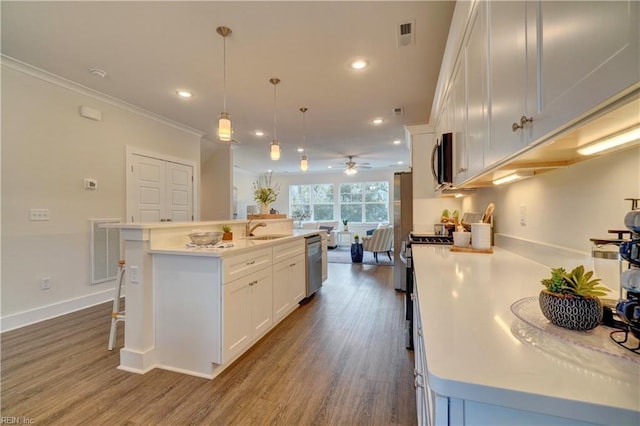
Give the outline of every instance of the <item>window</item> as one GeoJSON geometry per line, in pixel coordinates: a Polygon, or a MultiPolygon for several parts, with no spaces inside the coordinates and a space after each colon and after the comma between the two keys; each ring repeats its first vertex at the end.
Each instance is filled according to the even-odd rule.
{"type": "Polygon", "coordinates": [[[377,182],[332,184],[294,185],[289,186],[289,205],[291,214],[297,211],[308,213],[305,220],[316,221],[332,221],[338,213],[340,221],[346,219],[350,222],[389,222],[389,185],[387,181],[377,182]],[[338,196],[335,195],[337,186],[338,196]]]}
{"type": "Polygon", "coordinates": [[[290,212],[301,211],[307,213],[307,220],[326,221],[334,219],[334,189],[332,184],[316,184],[312,185],[292,185],[289,187],[290,201],[290,212]]]}
{"type": "Polygon", "coordinates": [[[350,183],[340,184],[340,199],[339,199],[341,219],[346,219],[352,222],[388,222],[389,194],[389,186],[388,182],[369,182],[367,183],[350,183]]]}

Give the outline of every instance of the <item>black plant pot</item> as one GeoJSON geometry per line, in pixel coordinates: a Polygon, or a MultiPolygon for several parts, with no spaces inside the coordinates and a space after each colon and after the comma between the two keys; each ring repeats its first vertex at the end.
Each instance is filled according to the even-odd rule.
{"type": "Polygon", "coordinates": [[[549,321],[558,326],[573,330],[589,330],[595,328],[602,321],[603,315],[603,308],[600,300],[596,297],[584,297],[553,293],[546,290],[542,290],[539,296],[539,304],[543,314],[549,321]]]}
{"type": "Polygon", "coordinates": [[[351,258],[353,263],[361,263],[363,259],[363,245],[359,243],[353,243],[351,246],[351,258]]]}

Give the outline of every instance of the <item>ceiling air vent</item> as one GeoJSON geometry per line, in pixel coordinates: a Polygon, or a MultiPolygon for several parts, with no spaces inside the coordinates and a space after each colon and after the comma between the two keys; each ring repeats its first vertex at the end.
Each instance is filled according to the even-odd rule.
{"type": "Polygon", "coordinates": [[[398,47],[408,46],[415,43],[415,20],[407,20],[399,24],[397,28],[398,40],[398,47]]]}
{"type": "Polygon", "coordinates": [[[403,115],[403,108],[401,107],[395,107],[397,108],[393,108],[393,114],[394,116],[398,116],[403,115]]]}

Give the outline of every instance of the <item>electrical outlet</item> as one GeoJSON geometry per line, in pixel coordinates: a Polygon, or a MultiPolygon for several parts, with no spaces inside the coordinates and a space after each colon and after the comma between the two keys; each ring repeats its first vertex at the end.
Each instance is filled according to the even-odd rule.
{"type": "Polygon", "coordinates": [[[49,209],[30,209],[29,212],[29,217],[30,221],[49,221],[50,218],[49,213],[49,209]]]}
{"type": "Polygon", "coordinates": [[[131,266],[129,267],[130,273],[130,282],[133,283],[139,283],[139,268],[136,266],[131,266]]]}
{"type": "Polygon", "coordinates": [[[40,289],[43,290],[47,290],[51,288],[51,278],[49,277],[45,277],[40,279],[40,289]]]}
{"type": "Polygon", "coordinates": [[[526,226],[527,224],[527,209],[526,205],[520,205],[520,225],[522,226],[526,226]]]}

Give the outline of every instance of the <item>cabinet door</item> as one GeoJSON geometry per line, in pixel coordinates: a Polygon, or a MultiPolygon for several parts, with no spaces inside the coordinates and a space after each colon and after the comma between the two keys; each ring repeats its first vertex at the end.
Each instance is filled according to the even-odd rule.
{"type": "Polygon", "coordinates": [[[622,1],[541,1],[537,3],[539,28],[538,33],[538,44],[540,91],[538,125],[535,120],[532,142],[579,117],[584,113],[638,82],[640,74],[639,22],[640,4],[637,0],[622,1]]]}
{"type": "Polygon", "coordinates": [[[528,51],[527,3],[523,1],[487,2],[487,8],[489,27],[489,56],[490,130],[486,145],[484,159],[485,167],[489,167],[525,147],[526,132],[530,131],[531,125],[514,132],[512,128],[513,122],[518,123],[522,116],[530,117],[535,111],[535,87],[530,84],[535,82],[534,76],[527,72],[530,67],[528,51]]]}
{"type": "Polygon", "coordinates": [[[466,134],[467,120],[466,114],[467,108],[466,102],[465,79],[465,68],[466,62],[464,54],[461,54],[457,65],[454,72],[451,89],[451,103],[452,109],[451,114],[453,129],[453,183],[457,184],[465,180],[468,171],[466,134]]]}
{"type": "Polygon", "coordinates": [[[253,279],[249,282],[250,309],[251,327],[252,333],[251,338],[253,340],[265,334],[270,328],[273,323],[273,306],[272,301],[273,289],[272,268],[268,267],[248,277],[253,279]]]}
{"type": "Polygon", "coordinates": [[[246,277],[224,285],[223,296],[223,308],[224,312],[223,317],[223,362],[227,362],[243,351],[249,344],[251,340],[251,322],[250,287],[249,283],[254,280],[250,277],[246,277]]]}
{"type": "Polygon", "coordinates": [[[471,177],[483,170],[484,162],[484,148],[485,142],[488,137],[488,127],[487,58],[487,47],[486,2],[477,2],[469,28],[469,37],[465,45],[466,65],[467,117],[467,130],[466,134],[467,148],[467,178],[471,177]]]}
{"type": "Polygon", "coordinates": [[[306,297],[306,263],[304,255],[298,255],[293,260],[289,269],[290,291],[289,295],[291,303],[294,307],[302,300],[306,297]]]}
{"type": "Polygon", "coordinates": [[[292,301],[291,299],[289,277],[291,267],[290,266],[290,262],[285,262],[276,263],[273,268],[273,318],[274,322],[277,322],[285,316],[292,308],[292,301]]]}

